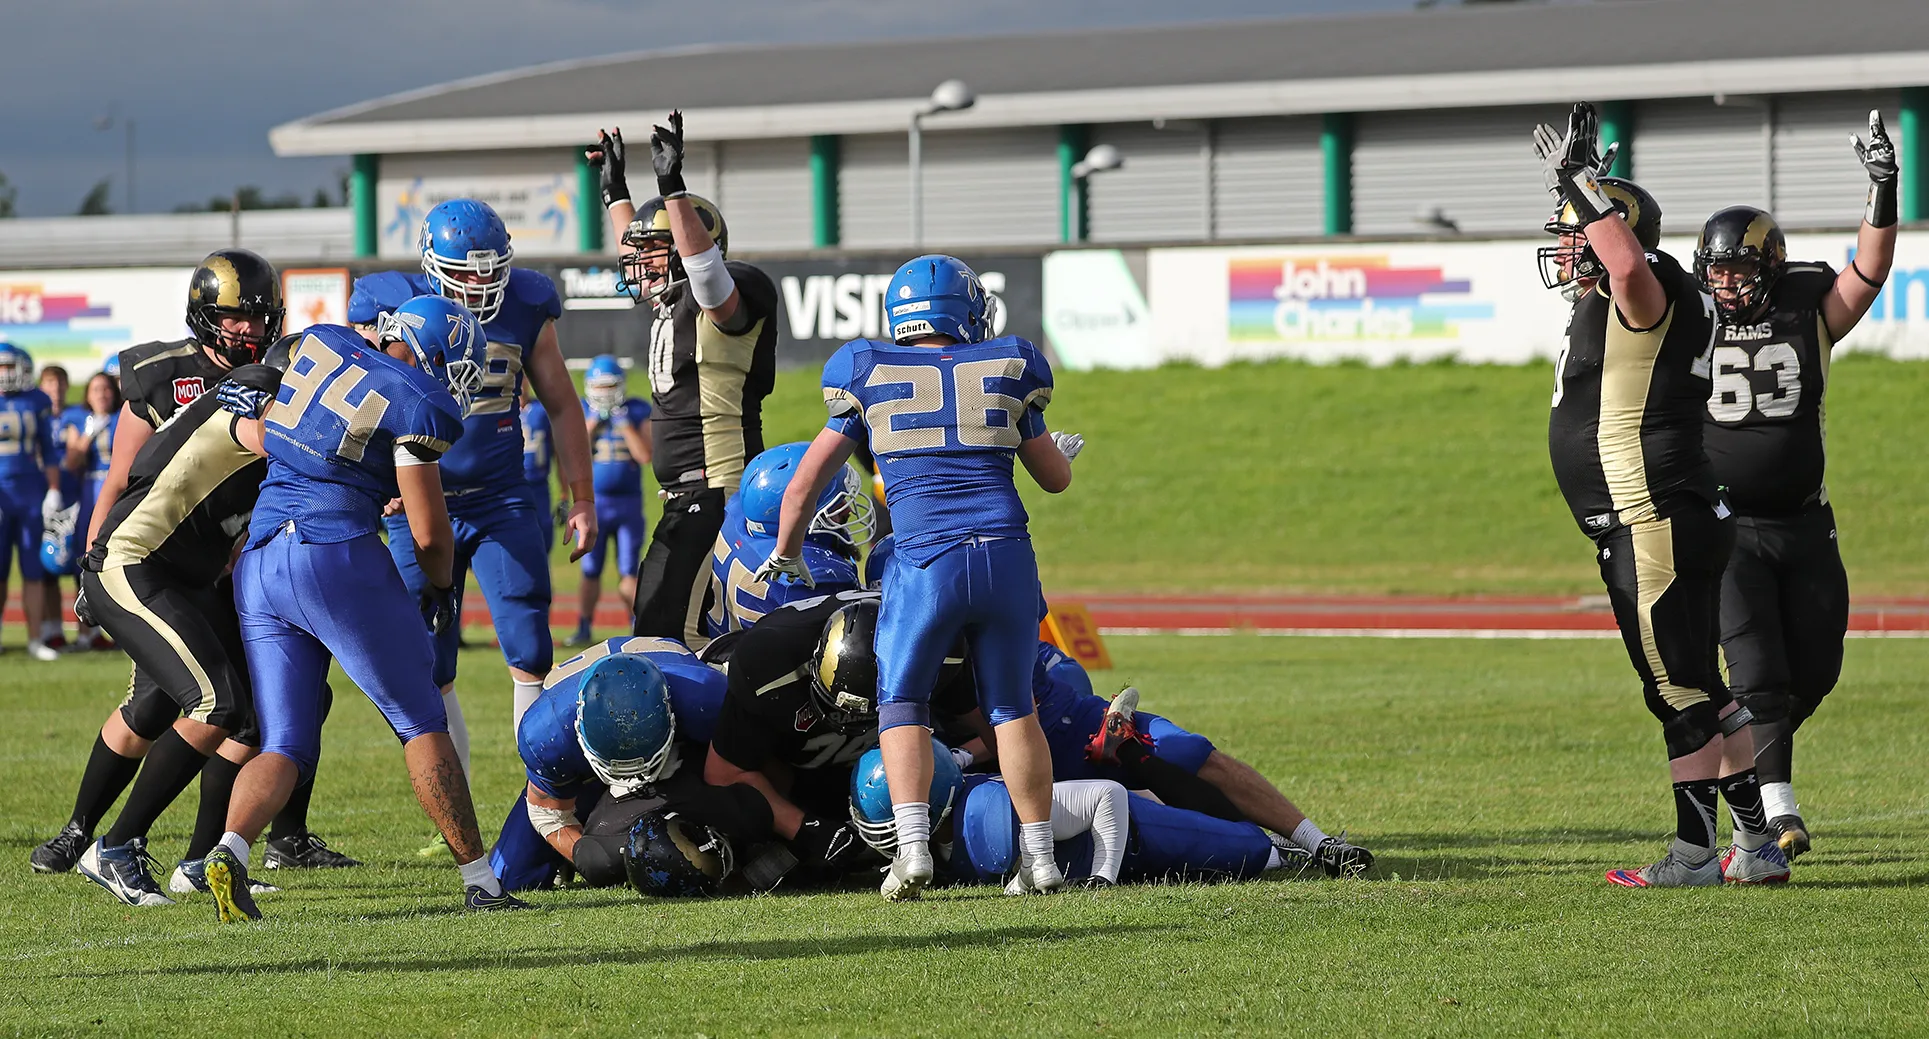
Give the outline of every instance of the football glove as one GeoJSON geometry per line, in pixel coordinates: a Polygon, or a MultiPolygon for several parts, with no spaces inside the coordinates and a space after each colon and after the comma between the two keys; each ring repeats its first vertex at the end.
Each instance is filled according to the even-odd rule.
{"type": "Polygon", "coordinates": [[[440,636],[447,633],[457,624],[459,617],[456,589],[452,586],[448,588],[437,588],[428,585],[421,595],[419,603],[424,621],[431,633],[440,636]]]}
{"type": "Polygon", "coordinates": [[[600,149],[587,152],[586,156],[591,165],[598,170],[601,194],[606,208],[620,201],[629,201],[631,197],[626,180],[626,168],[625,147],[619,128],[613,131],[599,131],[600,149]]]}
{"type": "Polygon", "coordinates": [[[570,505],[569,501],[559,501],[553,511],[553,517],[554,525],[560,529],[566,525],[569,517],[570,505]]]}
{"type": "Polygon", "coordinates": [[[261,417],[270,401],[276,396],[273,392],[246,385],[233,379],[222,381],[216,388],[215,395],[218,404],[225,410],[244,418],[257,419],[261,417]]]}
{"type": "Polygon", "coordinates": [[[788,576],[810,588],[815,588],[815,580],[807,564],[801,556],[787,557],[774,551],[753,575],[753,580],[759,582],[767,582],[782,576],[788,576]]]}
{"type": "Polygon", "coordinates": [[[853,825],[847,822],[840,825],[822,818],[805,818],[790,846],[798,860],[813,867],[839,867],[862,845],[853,825]]]}
{"type": "Polygon", "coordinates": [[[1868,173],[1871,183],[1864,220],[1874,228],[1892,227],[1897,221],[1897,195],[1899,172],[1896,148],[1886,131],[1879,110],[1870,110],[1867,142],[1852,133],[1851,142],[1857,157],[1868,173]]]}
{"type": "Polygon", "coordinates": [[[77,584],[76,596],[72,608],[76,619],[83,625],[87,627],[99,627],[98,621],[92,612],[87,596],[84,582],[77,584]]]}
{"type": "Polygon", "coordinates": [[[83,438],[91,441],[96,439],[108,429],[112,416],[94,414],[90,413],[85,422],[82,431],[83,438]]]}
{"type": "Polygon", "coordinates": [[[57,489],[48,490],[42,500],[41,511],[44,525],[51,524],[56,521],[60,513],[66,506],[61,492],[57,489]]]}
{"type": "Polygon", "coordinates": [[[1600,173],[1613,158],[1612,151],[1605,157],[1598,152],[1598,121],[1592,104],[1576,103],[1570,113],[1567,131],[1563,133],[1544,123],[1534,130],[1535,149],[1541,160],[1544,183],[1551,193],[1570,203],[1588,224],[1614,212],[1613,206],[1597,183],[1600,173]]]}
{"type": "Polygon", "coordinates": [[[1068,461],[1074,460],[1082,450],[1084,442],[1082,435],[1073,433],[1061,432],[1053,432],[1051,436],[1055,444],[1064,455],[1068,461]]]}
{"type": "Polygon", "coordinates": [[[651,138],[651,157],[659,192],[666,199],[688,193],[682,173],[685,156],[683,121],[680,111],[673,111],[669,117],[667,127],[660,125],[654,126],[651,138]]]}

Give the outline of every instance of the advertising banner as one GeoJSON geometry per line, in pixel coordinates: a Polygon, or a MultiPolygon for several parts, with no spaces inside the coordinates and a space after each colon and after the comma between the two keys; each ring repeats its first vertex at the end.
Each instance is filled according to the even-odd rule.
{"type": "Polygon", "coordinates": [[[418,256],[422,220],[432,207],[449,199],[470,198],[488,203],[505,222],[517,256],[543,256],[575,253],[580,245],[577,217],[578,184],[574,171],[569,172],[420,177],[380,180],[376,191],[380,256],[400,259],[418,256]]]}
{"type": "Polygon", "coordinates": [[[0,271],[0,339],[27,349],[38,365],[58,364],[66,367],[76,382],[99,370],[105,359],[132,345],[148,341],[179,339],[187,334],[184,319],[186,290],[192,267],[89,270],[0,271]]]}
{"type": "Polygon", "coordinates": [[[294,333],[316,324],[346,324],[347,307],[351,283],[350,272],[345,268],[324,269],[289,269],[282,272],[283,297],[286,310],[284,333],[294,333]]]}

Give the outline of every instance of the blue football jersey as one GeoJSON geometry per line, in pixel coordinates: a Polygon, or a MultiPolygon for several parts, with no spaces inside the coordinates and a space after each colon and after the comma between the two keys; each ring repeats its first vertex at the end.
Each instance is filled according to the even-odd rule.
{"type": "Polygon", "coordinates": [[[59,412],[55,419],[52,437],[53,443],[53,458],[56,464],[61,464],[60,483],[63,496],[69,503],[79,496],[84,474],[79,472],[70,472],[63,466],[70,432],[83,431],[90,412],[84,405],[71,405],[59,412]]]}
{"type": "Polygon", "coordinates": [[[34,388],[22,392],[0,395],[0,479],[12,483],[37,483],[45,489],[45,467],[57,463],[59,457],[54,448],[54,417],[50,398],[41,390],[34,388]]]}
{"type": "MultiPolygon", "coordinates": [[[[561,303],[551,279],[537,271],[511,267],[500,312],[483,327],[488,341],[485,376],[464,423],[465,434],[441,462],[444,486],[451,490],[508,489],[522,484],[522,428],[514,402],[523,389],[523,374],[542,328],[561,314],[561,303]]],[[[379,315],[391,311],[415,296],[437,294],[422,273],[382,272],[355,280],[347,317],[352,324],[374,324],[379,315]]]]}
{"type": "Polygon", "coordinates": [[[111,467],[113,442],[117,432],[120,411],[116,411],[107,417],[105,431],[96,437],[89,450],[85,476],[90,483],[97,487],[104,482],[111,467]]]}
{"type": "Polygon", "coordinates": [[[711,559],[710,606],[701,621],[702,633],[711,638],[750,627],[771,611],[800,600],[861,588],[855,563],[845,555],[807,539],[802,551],[816,584],[814,588],[785,576],[767,582],[755,581],[753,574],[775,549],[775,538],[756,538],[744,527],[739,495],[733,495],[726,507],[725,524],[713,548],[711,559]]]}
{"type": "Polygon", "coordinates": [[[598,644],[554,668],[545,679],[545,689],[524,717],[517,738],[529,782],[552,797],[571,798],[586,784],[598,781],[576,738],[577,699],[582,676],[593,662],[613,653],[637,653],[654,662],[667,679],[677,741],[702,746],[710,741],[728,684],[723,671],[705,664],[680,643],[669,639],[646,637],[616,637],[598,644]]]}
{"type": "MultiPolygon", "coordinates": [[[[636,398],[627,398],[615,409],[609,421],[604,422],[592,446],[593,470],[593,489],[597,495],[638,496],[642,495],[642,472],[640,464],[632,455],[621,431],[622,426],[639,426],[651,416],[650,404],[636,398]]],[[[596,418],[595,411],[585,399],[581,406],[586,420],[596,418]]]]}
{"type": "Polygon", "coordinates": [[[337,543],[380,531],[383,506],[398,494],[395,474],[397,449],[433,456],[444,454],[464,433],[458,404],[437,380],[369,346],[359,333],[344,326],[318,325],[305,330],[262,428],[270,465],[250,526],[250,543],[257,543],[291,520],[304,543],[337,543]]]}
{"type": "Polygon", "coordinates": [[[1052,394],[1052,372],[1033,344],[1015,336],[939,348],[902,346],[871,340],[856,340],[843,345],[824,366],[822,385],[831,428],[860,441],[867,436],[882,473],[899,554],[921,567],[947,549],[974,536],[1028,538],[1027,517],[1013,482],[1013,460],[1021,443],[1046,433],[1042,413],[1052,394]]]}
{"type": "Polygon", "coordinates": [[[531,401],[523,406],[520,416],[523,440],[523,470],[525,479],[534,485],[547,486],[553,459],[551,451],[550,423],[545,409],[539,401],[531,401]]]}

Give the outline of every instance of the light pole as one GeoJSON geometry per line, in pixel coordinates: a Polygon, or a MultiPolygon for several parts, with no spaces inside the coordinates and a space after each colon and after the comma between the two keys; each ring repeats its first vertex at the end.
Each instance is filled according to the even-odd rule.
{"type": "Polygon", "coordinates": [[[1067,204],[1072,215],[1073,242],[1082,242],[1086,238],[1084,197],[1088,180],[1095,173],[1119,169],[1124,165],[1124,157],[1114,145],[1100,144],[1090,149],[1082,160],[1071,167],[1071,181],[1067,187],[1073,193],[1067,204]]]}
{"type": "Polygon", "coordinates": [[[948,79],[935,88],[926,104],[914,110],[910,118],[908,134],[909,150],[911,244],[915,248],[921,247],[923,240],[921,145],[921,121],[926,116],[942,112],[967,109],[975,105],[975,95],[969,86],[959,79],[948,79]]]}
{"type": "Polygon", "coordinates": [[[98,132],[103,132],[112,128],[118,120],[124,130],[125,186],[126,212],[134,213],[136,204],[135,181],[135,140],[136,132],[135,121],[128,117],[117,116],[111,108],[109,114],[96,118],[93,122],[94,129],[98,132]]]}

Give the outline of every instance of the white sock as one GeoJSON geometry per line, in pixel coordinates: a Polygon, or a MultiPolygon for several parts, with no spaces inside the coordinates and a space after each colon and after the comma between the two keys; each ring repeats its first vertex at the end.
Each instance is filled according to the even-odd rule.
{"type": "Polygon", "coordinates": [[[239,862],[245,868],[249,867],[250,860],[250,845],[238,834],[232,831],[226,831],[217,842],[217,846],[227,849],[239,862]]]}
{"type": "Polygon", "coordinates": [[[1022,861],[1028,863],[1040,860],[1054,861],[1054,842],[1050,820],[1033,823],[1021,822],[1019,827],[1022,861]]]}
{"type": "Polygon", "coordinates": [[[63,626],[60,620],[48,620],[42,622],[40,640],[45,642],[63,635],[63,626]]]}
{"type": "Polygon", "coordinates": [[[926,802],[902,802],[893,805],[895,827],[900,848],[913,843],[928,843],[930,838],[930,805],[926,802]]]}
{"type": "Polygon", "coordinates": [[[535,704],[543,689],[543,683],[539,681],[528,682],[517,680],[513,682],[514,696],[512,714],[512,743],[514,743],[519,733],[520,721],[529,708],[535,704]]]}
{"type": "Polygon", "coordinates": [[[1322,842],[1328,839],[1327,835],[1309,819],[1304,819],[1294,830],[1289,838],[1295,845],[1309,852],[1317,852],[1322,842]]]}
{"type": "Polygon", "coordinates": [[[1282,868],[1285,864],[1279,849],[1276,846],[1269,850],[1269,858],[1264,870],[1272,870],[1282,868]]]}
{"type": "Polygon", "coordinates": [[[499,880],[494,874],[489,864],[488,857],[484,855],[471,862],[459,864],[459,870],[466,887],[479,887],[491,895],[499,895],[503,890],[499,880]]]}
{"type": "Polygon", "coordinates": [[[470,763],[470,740],[469,733],[457,693],[452,689],[443,696],[450,736],[466,779],[473,775],[470,763]]]}
{"type": "Polygon", "coordinates": [[[1799,815],[1799,810],[1792,787],[1792,782],[1762,782],[1760,788],[1765,817],[1771,821],[1777,817],[1785,815],[1799,815]]]}

